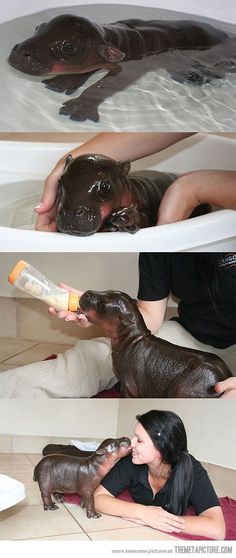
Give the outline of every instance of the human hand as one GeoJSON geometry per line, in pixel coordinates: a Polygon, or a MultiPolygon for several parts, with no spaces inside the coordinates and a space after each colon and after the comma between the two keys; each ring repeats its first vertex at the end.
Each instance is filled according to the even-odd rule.
{"type": "MultiPolygon", "coordinates": [[[[166,511],[162,507],[156,506],[143,506],[141,517],[137,521],[147,525],[153,528],[163,531],[171,533],[171,532],[178,533],[184,531],[185,527],[185,520],[181,517],[177,516],[166,511]]],[[[136,522],[135,518],[134,521],[136,522]]]]}
{"type": "Polygon", "coordinates": [[[230,377],[223,381],[219,382],[215,385],[215,390],[220,396],[221,394],[221,399],[225,398],[226,399],[236,399],[236,377],[230,377]]]}
{"type": "Polygon", "coordinates": [[[47,177],[45,181],[44,186],[41,202],[39,205],[34,208],[36,213],[38,214],[36,222],[35,229],[39,231],[52,232],[56,232],[57,228],[56,227],[55,218],[57,210],[57,205],[56,203],[58,186],[58,182],[64,170],[67,154],[58,161],[56,165],[51,172],[47,177]]]}
{"type": "MultiPolygon", "coordinates": [[[[84,314],[79,312],[79,308],[77,312],[72,312],[68,310],[56,311],[54,307],[49,307],[48,311],[51,314],[58,317],[59,319],[63,319],[68,322],[73,322],[83,328],[87,328],[91,326],[92,325],[88,320],[84,314]]],[[[82,296],[83,292],[84,291],[79,291],[63,283],[60,283],[60,287],[70,292],[77,294],[78,296],[82,296]]]]}

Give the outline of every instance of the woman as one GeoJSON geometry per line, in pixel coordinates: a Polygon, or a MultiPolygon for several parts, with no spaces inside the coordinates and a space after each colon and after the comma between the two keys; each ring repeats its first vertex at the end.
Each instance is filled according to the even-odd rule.
{"type": "Polygon", "coordinates": [[[95,506],[98,511],[111,515],[118,516],[170,533],[183,533],[215,539],[223,540],[225,536],[225,523],[218,499],[208,476],[201,464],[193,456],[188,453],[186,432],[182,420],[174,412],[152,410],[144,414],[136,416],[137,422],[132,440],[132,454],[120,460],[103,480],[95,492],[95,506]],[[114,497],[128,489],[135,502],[127,502],[114,497]],[[193,506],[197,515],[193,516],[186,515],[188,506],[193,506]]]}

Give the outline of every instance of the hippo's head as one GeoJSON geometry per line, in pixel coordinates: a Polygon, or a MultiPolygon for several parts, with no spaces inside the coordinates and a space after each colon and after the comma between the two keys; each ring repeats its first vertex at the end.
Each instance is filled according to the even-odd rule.
{"type": "Polygon", "coordinates": [[[99,456],[103,456],[104,459],[108,459],[109,464],[109,459],[115,462],[121,458],[127,455],[131,452],[132,448],[130,439],[126,437],[122,437],[118,439],[109,439],[104,441],[99,447],[96,451],[95,454],[99,456]]]}
{"type": "Polygon", "coordinates": [[[119,62],[125,58],[125,54],[104,39],[104,32],[102,27],[92,22],[85,18],[66,14],[55,17],[47,23],[43,23],[36,28],[33,36],[19,44],[16,44],[12,49],[8,60],[11,66],[24,73],[37,76],[51,74],[76,73],[84,73],[102,68],[111,63],[115,63],[119,62]]]}
{"type": "Polygon", "coordinates": [[[129,332],[135,333],[137,330],[146,334],[148,331],[142,316],[135,301],[130,296],[123,292],[114,290],[110,290],[101,292],[88,290],[82,294],[79,303],[79,312],[83,313],[90,322],[102,328],[105,334],[113,340],[118,339],[119,336],[129,332]]]}
{"type": "Polygon", "coordinates": [[[118,162],[102,155],[92,155],[86,154],[73,159],[69,155],[67,159],[65,170],[59,181],[58,200],[58,212],[56,218],[56,224],[59,231],[65,233],[82,236],[90,235],[102,229],[103,224],[114,208],[120,205],[123,192],[123,182],[129,170],[130,166],[130,162],[118,162]]]}

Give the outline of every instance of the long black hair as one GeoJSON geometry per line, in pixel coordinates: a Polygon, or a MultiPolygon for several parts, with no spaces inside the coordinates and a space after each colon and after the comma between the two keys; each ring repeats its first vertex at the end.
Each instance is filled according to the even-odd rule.
{"type": "Polygon", "coordinates": [[[176,515],[183,515],[187,508],[189,497],[191,493],[193,482],[193,472],[192,461],[187,449],[187,438],[184,424],[178,415],[171,411],[151,410],[136,417],[150,437],[156,449],[159,450],[162,456],[163,463],[168,463],[171,467],[171,474],[165,485],[165,509],[176,515]]]}

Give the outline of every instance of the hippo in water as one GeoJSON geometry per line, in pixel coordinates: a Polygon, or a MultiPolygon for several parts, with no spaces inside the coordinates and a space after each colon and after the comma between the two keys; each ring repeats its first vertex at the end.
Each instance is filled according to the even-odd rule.
{"type": "MultiPolygon", "coordinates": [[[[88,119],[96,122],[99,120],[98,107],[102,101],[117,91],[122,90],[144,73],[159,66],[156,56],[164,52],[183,51],[198,51],[192,68],[190,60],[184,69],[179,61],[170,68],[171,76],[180,81],[188,81],[201,84],[214,77],[222,77],[231,65],[230,57],[233,47],[229,44],[223,69],[218,67],[221,50],[214,55],[214,49],[231,41],[228,34],[207,23],[188,20],[169,20],[165,21],[155,20],[145,21],[137,19],[130,19],[102,25],[90,21],[86,18],[68,14],[64,14],[54,18],[47,23],[43,23],[37,27],[33,36],[14,46],[9,56],[9,64],[23,73],[34,76],[51,75],[55,77],[43,81],[47,88],[59,92],[64,92],[69,95],[75,92],[77,88],[85,84],[88,78],[98,70],[107,70],[107,75],[94,84],[90,86],[78,97],[64,103],[60,110],[60,114],[68,115],[73,120],[84,121],[88,119]],[[123,81],[121,74],[125,63],[134,61],[123,81]],[[154,63],[150,68],[146,59],[155,56],[154,63]],[[209,51],[209,60],[201,58],[203,51],[209,51]],[[145,59],[145,65],[140,65],[135,61],[145,59]]],[[[163,60],[159,63],[165,67],[167,61],[163,60]]]]}
{"type": "MultiPolygon", "coordinates": [[[[143,228],[156,225],[158,208],[161,200],[166,190],[177,177],[175,174],[147,170],[128,174],[130,169],[130,163],[126,161],[118,162],[106,156],[94,154],[85,154],[73,159],[70,154],[67,158],[64,172],[59,181],[58,198],[58,209],[56,217],[56,223],[58,231],[65,233],[82,236],[91,235],[98,231],[123,231],[133,233],[143,228]]],[[[211,207],[206,204],[202,204],[195,209],[191,216],[195,216],[209,212],[211,207]]]]}
{"type": "Polygon", "coordinates": [[[121,384],[121,392],[123,396],[138,398],[213,398],[218,397],[214,389],[216,383],[233,375],[223,360],[214,354],[175,345],[151,334],[147,327],[135,301],[125,293],[118,291],[111,291],[98,292],[89,290],[83,293],[80,299],[80,306],[79,311],[84,314],[91,323],[102,328],[103,334],[111,339],[113,371],[121,384]]]}

